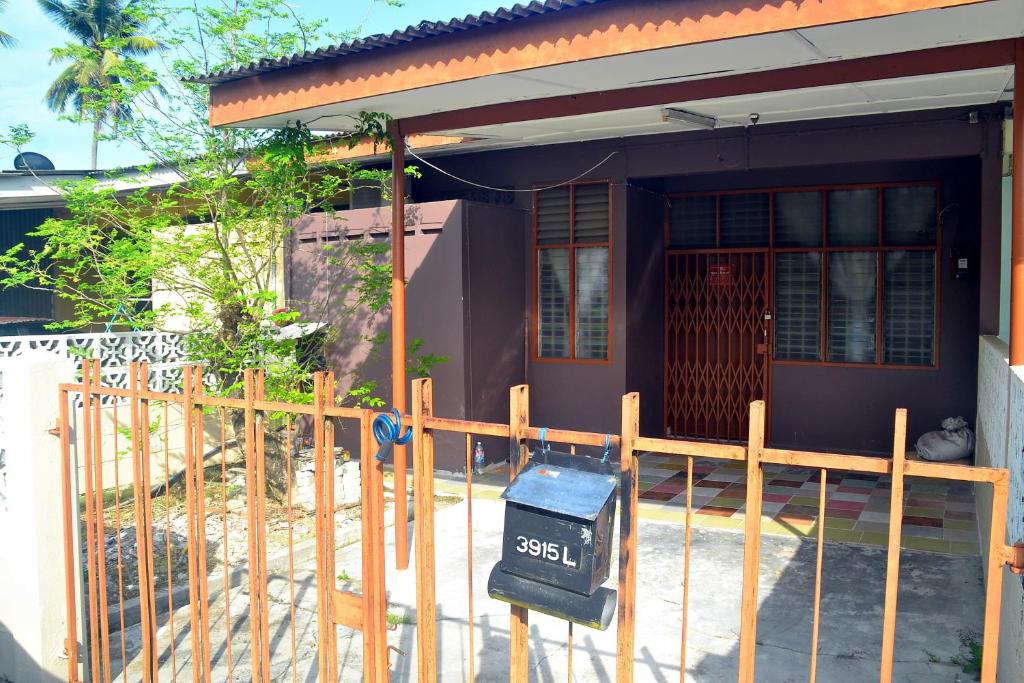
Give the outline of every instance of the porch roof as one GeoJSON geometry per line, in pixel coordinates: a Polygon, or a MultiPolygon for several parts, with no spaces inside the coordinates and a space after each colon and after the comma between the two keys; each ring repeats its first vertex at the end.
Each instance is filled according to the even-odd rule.
{"type": "Polygon", "coordinates": [[[211,76],[211,124],[276,128],[298,120],[317,130],[345,131],[360,111],[382,111],[401,121],[403,134],[434,133],[461,139],[446,150],[509,147],[697,129],[710,124],[663,119],[663,108],[678,108],[713,118],[716,127],[745,126],[756,111],[760,124],[788,121],[985,104],[1011,99],[1015,40],[1024,34],[1024,0],[891,0],[887,2],[736,0],[607,0],[596,2],[545,2],[494,12],[492,23],[473,17],[435,30],[411,29],[369,50],[340,49],[211,76]]]}

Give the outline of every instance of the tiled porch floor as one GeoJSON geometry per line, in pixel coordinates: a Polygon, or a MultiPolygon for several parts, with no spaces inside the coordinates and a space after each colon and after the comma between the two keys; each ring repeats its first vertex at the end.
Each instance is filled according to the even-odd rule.
{"type": "MultiPolygon", "coordinates": [[[[917,478],[907,478],[905,488],[902,548],[975,556],[980,552],[973,488],[969,483],[917,478]]],[[[832,471],[826,481],[825,540],[881,546],[887,545],[890,477],[832,471]]],[[[765,465],[765,484],[762,517],[762,533],[801,537],[817,535],[819,469],[765,465]]],[[[746,492],[744,463],[696,459],[694,467],[694,526],[740,530],[743,526],[746,492]]],[[[686,457],[645,454],[640,457],[640,517],[682,524],[686,515],[686,457]]],[[[494,468],[474,477],[474,497],[497,498],[508,482],[508,465],[494,468]]],[[[464,479],[458,475],[438,479],[438,490],[458,494],[464,493],[464,479]]]]}
{"type": "MultiPolygon", "coordinates": [[[[908,477],[905,488],[902,547],[959,554],[979,554],[979,540],[972,484],[908,477]]],[[[825,539],[883,546],[887,544],[890,480],[888,476],[830,471],[826,480],[825,539]]],[[[765,464],[762,528],[764,532],[800,536],[817,535],[820,470],[765,464]]],[[[695,525],[704,527],[741,528],[745,510],[746,477],[743,463],[698,460],[694,464],[693,504],[695,525]]],[[[675,518],[686,509],[686,458],[646,454],[641,457],[641,505],[657,516],[675,518]]]]}

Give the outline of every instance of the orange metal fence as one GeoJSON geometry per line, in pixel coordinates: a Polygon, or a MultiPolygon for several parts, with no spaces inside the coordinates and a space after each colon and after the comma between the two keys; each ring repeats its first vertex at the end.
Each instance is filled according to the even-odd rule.
{"type": "Polygon", "coordinates": [[[313,586],[318,640],[315,668],[321,680],[339,679],[336,639],[321,636],[343,625],[363,633],[363,677],[369,681],[386,681],[383,465],[372,457],[360,458],[360,529],[364,577],[361,594],[338,589],[336,580],[334,504],[335,486],[334,424],[357,426],[361,453],[371,453],[373,411],[334,406],[332,375],[315,376],[313,405],[264,401],[264,374],[246,370],[242,398],[226,398],[204,394],[201,367],[185,367],[182,393],[154,392],[147,387],[148,366],[132,363],[128,389],[100,386],[98,360],[83,363],[81,384],[65,384],[59,388],[68,634],[68,681],[177,680],[179,676],[197,681],[281,679],[278,663],[284,662],[292,680],[300,680],[296,604],[313,586]],[[299,421],[308,422],[304,440],[315,473],[312,510],[299,509],[292,496],[299,421]],[[169,405],[184,410],[184,471],[180,477],[170,468],[169,438],[162,438],[163,458],[151,451],[155,433],[167,429],[169,405]],[[272,640],[269,625],[271,578],[268,549],[272,544],[278,558],[277,574],[285,573],[290,614],[279,620],[288,633],[272,640]],[[268,501],[267,432],[271,417],[283,434],[285,499],[268,501]],[[117,411],[104,416],[103,397],[127,398],[130,417],[127,427],[118,427],[117,411]],[[137,612],[141,649],[134,653],[125,637],[130,612],[137,612]],[[271,539],[267,510],[273,506],[285,528],[284,538],[271,539]],[[203,430],[219,433],[219,448],[203,455],[203,430]],[[82,572],[84,633],[80,636],[76,604],[82,572]],[[239,525],[242,548],[233,547],[228,523],[239,525]],[[234,448],[226,437],[232,416],[240,433],[234,448]],[[84,567],[73,542],[84,527],[84,567]],[[231,587],[248,586],[248,600],[239,602],[231,587]],[[228,471],[241,465],[245,482],[232,482],[228,471]],[[218,609],[218,634],[211,637],[211,609],[218,609]],[[295,536],[312,528],[312,543],[298,544],[295,536]],[[104,440],[102,422],[112,418],[116,428],[104,440]],[[184,525],[185,551],[171,543],[184,525]],[[188,648],[189,670],[180,666],[180,648],[188,648]],[[175,623],[176,612],[188,606],[187,623],[175,623]],[[244,503],[234,507],[235,489],[244,490],[244,503]],[[219,541],[219,552],[210,551],[211,536],[219,541]],[[218,671],[211,669],[215,657],[225,665],[218,671]],[[104,480],[105,471],[113,471],[113,482],[104,480]],[[136,550],[122,547],[131,539],[136,550]],[[131,448],[119,448],[126,438],[131,448]]]}
{"type": "MultiPolygon", "coordinates": [[[[389,655],[386,634],[383,465],[374,456],[373,411],[335,406],[331,373],[316,375],[312,405],[266,401],[262,372],[247,370],[241,398],[216,397],[203,393],[202,368],[186,368],[182,393],[151,392],[146,364],[133,364],[127,390],[101,386],[97,361],[83,363],[82,382],[59,387],[68,611],[68,680],[176,680],[179,675],[197,681],[230,680],[234,675],[264,681],[299,678],[298,663],[307,655],[296,632],[296,606],[313,585],[316,616],[315,670],[320,680],[337,680],[342,675],[335,636],[339,625],[362,633],[362,680],[375,682],[389,680],[389,655]],[[340,589],[335,557],[335,428],[357,424],[360,459],[359,525],[363,580],[360,594],[340,589]],[[153,433],[167,428],[167,406],[180,406],[186,416],[183,478],[171,472],[167,438],[162,439],[163,458],[152,449],[153,433]],[[292,463],[302,441],[314,465],[314,505],[309,515],[295,509],[292,463]],[[101,400],[107,395],[129,400],[129,435],[115,431],[109,445],[103,437],[101,400]],[[286,463],[284,500],[268,499],[267,446],[283,441],[286,463]],[[285,574],[289,611],[274,631],[288,630],[287,637],[273,637],[269,630],[273,576],[285,574]],[[126,611],[139,614],[141,652],[134,653],[125,640],[126,611]],[[244,550],[231,553],[229,526],[244,508],[244,550]],[[306,569],[296,536],[312,527],[315,567],[306,569]],[[175,558],[170,537],[185,524],[186,556],[175,558]],[[84,561],[83,635],[79,633],[76,602],[84,561]],[[219,436],[219,447],[203,455],[203,431],[219,436]],[[248,601],[232,603],[232,586],[248,584],[248,601]],[[105,451],[114,451],[113,481],[105,480],[105,451]],[[130,461],[120,465],[119,439],[130,441],[130,461]],[[188,645],[189,669],[180,668],[176,650],[188,645]],[[76,495],[76,455],[83,470],[81,495],[76,495]],[[240,434],[234,447],[226,438],[229,421],[240,434]],[[175,589],[182,559],[187,567],[185,585],[175,589]],[[188,606],[187,624],[175,623],[175,612],[188,606]],[[84,531],[84,559],[74,544],[81,527],[84,531]],[[275,566],[267,552],[271,545],[285,561],[275,566]],[[242,466],[244,483],[228,476],[242,466]],[[284,523],[284,538],[270,532],[284,523]],[[220,543],[219,553],[210,549],[211,538],[220,543]],[[233,503],[243,489],[244,505],[233,503]],[[136,551],[123,547],[133,538],[136,551]]],[[[754,682],[764,464],[778,464],[816,469],[821,477],[809,680],[815,681],[820,617],[826,476],[833,470],[892,476],[892,484],[879,681],[892,680],[904,482],[908,475],[992,485],[993,490],[986,584],[981,681],[995,681],[1002,574],[1007,564],[1020,571],[1021,555],[1005,544],[1008,486],[1007,470],[911,461],[905,459],[906,412],[896,410],[892,459],[766,448],[764,441],[765,404],[751,403],[747,446],[640,437],[638,393],[623,396],[621,432],[610,441],[619,448],[621,474],[616,681],[633,681],[636,618],[644,609],[636,600],[640,453],[686,456],[687,467],[680,672],[684,681],[689,610],[693,461],[698,458],[746,463],[746,497],[738,681],[754,682]]],[[[411,410],[415,528],[417,663],[419,681],[437,681],[437,656],[434,525],[434,432],[466,434],[469,633],[473,653],[472,544],[472,435],[509,438],[512,445],[511,470],[513,477],[529,461],[529,442],[541,438],[541,429],[530,424],[528,386],[512,387],[507,425],[435,417],[430,379],[414,381],[411,410]]],[[[528,676],[528,609],[511,608],[509,681],[526,683],[528,676]]],[[[547,428],[544,435],[549,442],[602,448],[606,434],[547,428]]]]}

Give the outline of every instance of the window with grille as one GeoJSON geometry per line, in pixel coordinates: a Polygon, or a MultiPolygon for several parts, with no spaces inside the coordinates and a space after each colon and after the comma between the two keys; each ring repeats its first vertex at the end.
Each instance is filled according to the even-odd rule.
{"type": "Polygon", "coordinates": [[[610,185],[606,182],[577,184],[536,191],[534,195],[534,245],[536,254],[535,291],[535,345],[537,358],[604,361],[609,359],[610,321],[610,185]]]}
{"type": "Polygon", "coordinates": [[[935,365],[938,256],[938,186],[932,183],[689,195],[672,199],[668,213],[667,247],[676,250],[728,248],[770,249],[774,256],[774,359],[780,361],[816,362],[879,365],[928,366],[935,365]]]}

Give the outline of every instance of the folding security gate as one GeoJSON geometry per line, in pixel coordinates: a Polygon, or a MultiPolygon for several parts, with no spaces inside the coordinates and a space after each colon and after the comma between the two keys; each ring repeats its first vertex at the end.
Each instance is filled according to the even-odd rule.
{"type": "Polygon", "coordinates": [[[745,251],[668,251],[666,258],[666,298],[665,401],[666,435],[737,441],[745,439],[751,401],[767,399],[769,376],[769,290],[768,255],[766,250],[745,251]]]}

